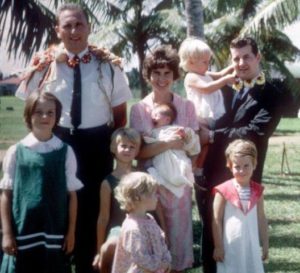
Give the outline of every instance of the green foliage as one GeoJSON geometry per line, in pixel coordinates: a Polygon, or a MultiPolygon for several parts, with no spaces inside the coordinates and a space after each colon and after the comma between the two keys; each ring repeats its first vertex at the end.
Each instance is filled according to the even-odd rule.
{"type": "Polygon", "coordinates": [[[0,97],[0,130],[1,134],[0,145],[0,149],[5,149],[26,135],[27,130],[24,124],[22,116],[24,104],[24,102],[14,97],[8,96],[6,97],[0,97]]]}
{"type": "Polygon", "coordinates": [[[253,36],[257,41],[263,58],[262,65],[269,79],[275,76],[285,80],[285,81],[296,97],[299,91],[293,87],[297,86],[297,82],[286,66],[286,61],[293,62],[296,58],[300,56],[300,50],[292,44],[290,40],[283,32],[284,27],[298,20],[298,16],[300,7],[300,0],[233,0],[216,0],[214,1],[204,1],[205,35],[207,41],[215,53],[215,64],[220,69],[227,65],[230,53],[229,48],[230,41],[234,38],[240,36],[253,36]]]}

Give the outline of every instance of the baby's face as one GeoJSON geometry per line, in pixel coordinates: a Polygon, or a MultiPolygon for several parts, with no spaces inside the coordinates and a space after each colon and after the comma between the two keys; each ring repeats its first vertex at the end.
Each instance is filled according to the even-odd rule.
{"type": "Polygon", "coordinates": [[[162,111],[154,109],[152,113],[152,121],[155,127],[160,127],[168,125],[170,125],[171,121],[171,118],[162,111]]]}

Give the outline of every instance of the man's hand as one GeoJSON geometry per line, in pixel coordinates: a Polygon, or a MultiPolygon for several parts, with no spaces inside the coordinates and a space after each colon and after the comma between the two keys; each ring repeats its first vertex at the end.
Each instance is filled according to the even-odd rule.
{"type": "Polygon", "coordinates": [[[201,146],[206,145],[210,144],[209,143],[209,129],[205,127],[201,127],[199,131],[199,134],[201,146]]]}

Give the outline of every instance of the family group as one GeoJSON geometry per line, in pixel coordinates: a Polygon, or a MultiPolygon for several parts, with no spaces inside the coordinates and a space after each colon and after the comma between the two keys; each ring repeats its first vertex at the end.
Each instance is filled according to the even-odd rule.
{"type": "Polygon", "coordinates": [[[90,273],[94,272],[133,273],[146,273],[183,272],[192,267],[194,262],[193,245],[192,201],[194,192],[203,227],[202,236],[202,268],[204,273],[264,273],[263,261],[268,258],[268,239],[267,222],[264,210],[262,175],[269,139],[280,120],[279,91],[265,77],[260,64],[262,58],[255,40],[250,37],[238,37],[230,43],[231,65],[218,72],[209,71],[213,52],[203,40],[191,37],[183,41],[178,52],[169,45],[161,45],[149,51],[144,60],[142,74],[152,89],[149,94],[131,107],[127,128],[127,101],[133,97],[118,57],[106,49],[89,45],[90,25],[88,15],[80,5],[68,3],[61,6],[57,13],[55,30],[62,43],[35,55],[29,68],[25,71],[15,96],[25,100],[24,119],[30,134],[8,149],[3,162],[3,177],[0,182],[1,195],[2,247],[4,252],[0,273],[90,273]],[[173,83],[180,78],[181,67],[185,72],[184,85],[186,99],[172,91],[173,83]]]}

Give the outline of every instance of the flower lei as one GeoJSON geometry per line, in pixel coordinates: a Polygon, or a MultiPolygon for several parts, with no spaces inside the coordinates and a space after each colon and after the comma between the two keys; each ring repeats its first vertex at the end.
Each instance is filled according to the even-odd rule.
{"type": "Polygon", "coordinates": [[[69,59],[62,44],[56,46],[51,46],[42,53],[38,53],[33,57],[30,72],[36,71],[40,71],[44,70],[48,66],[49,66],[51,62],[56,61],[59,63],[66,62],[70,67],[74,67],[80,60],[84,63],[89,63],[91,60],[91,55],[93,55],[99,60],[109,62],[113,64],[117,65],[122,69],[122,59],[112,53],[106,48],[103,47],[99,48],[95,46],[88,46],[88,52],[80,59],[73,58],[69,59]]]}
{"type": "Polygon", "coordinates": [[[232,85],[233,89],[237,91],[238,93],[243,87],[250,88],[254,87],[255,84],[260,85],[266,84],[265,83],[266,81],[264,72],[261,71],[259,75],[254,79],[250,80],[244,80],[244,81],[238,78],[237,78],[235,83],[232,85]]]}

